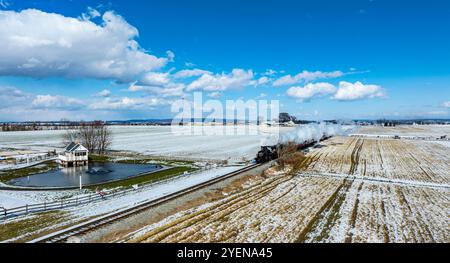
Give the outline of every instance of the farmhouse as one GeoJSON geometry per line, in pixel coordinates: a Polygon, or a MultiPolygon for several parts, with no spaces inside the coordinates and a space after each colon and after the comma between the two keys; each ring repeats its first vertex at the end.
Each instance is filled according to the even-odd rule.
{"type": "Polygon", "coordinates": [[[88,153],[89,153],[88,149],[79,143],[71,142],[58,157],[58,162],[62,165],[66,167],[81,166],[87,165],[88,163],[88,153]]]}

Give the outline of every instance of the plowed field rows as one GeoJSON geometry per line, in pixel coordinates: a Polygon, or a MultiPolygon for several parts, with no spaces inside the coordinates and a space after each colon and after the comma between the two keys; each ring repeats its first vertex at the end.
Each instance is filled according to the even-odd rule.
{"type": "Polygon", "coordinates": [[[417,181],[450,184],[450,148],[446,147],[442,145],[424,141],[402,140],[382,140],[342,137],[336,137],[323,143],[322,147],[313,150],[310,154],[313,159],[307,170],[315,172],[324,172],[348,174],[355,174],[364,176],[417,181]]]}
{"type": "Polygon", "coordinates": [[[221,200],[203,205],[171,216],[158,223],[150,225],[128,236],[128,242],[450,242],[450,194],[448,186],[450,179],[450,150],[444,146],[423,141],[381,140],[341,137],[337,137],[324,142],[322,146],[314,149],[309,153],[303,164],[304,170],[294,175],[279,174],[257,181],[240,191],[228,194],[221,200]],[[341,177],[327,176],[327,173],[336,173],[341,177]],[[383,178],[379,183],[373,178],[383,178]],[[385,178],[397,180],[391,183],[385,178]],[[435,185],[428,188],[427,183],[435,185]]]}

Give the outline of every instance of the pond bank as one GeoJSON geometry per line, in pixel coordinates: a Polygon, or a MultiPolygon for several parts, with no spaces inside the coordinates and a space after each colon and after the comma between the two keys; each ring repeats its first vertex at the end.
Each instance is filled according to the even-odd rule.
{"type": "MultiPolygon", "coordinates": [[[[3,183],[1,183],[0,186],[0,190],[5,190],[28,191],[47,191],[66,190],[70,190],[79,189],[79,186],[56,187],[37,187],[19,186],[11,185],[3,183]]],[[[157,173],[170,170],[175,168],[177,167],[162,167],[162,168],[154,171],[148,172],[144,172],[127,178],[108,181],[92,184],[87,184],[82,186],[83,188],[87,188],[89,189],[93,187],[102,186],[103,186],[114,183],[124,182],[135,178],[139,178],[139,177],[152,175],[157,173]]]]}

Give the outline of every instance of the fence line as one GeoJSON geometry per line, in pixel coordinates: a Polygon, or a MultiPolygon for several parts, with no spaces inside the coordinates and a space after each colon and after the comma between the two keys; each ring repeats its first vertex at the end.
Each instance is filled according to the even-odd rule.
{"type": "Polygon", "coordinates": [[[58,155],[55,153],[56,154],[50,153],[52,154],[49,154],[34,156],[28,158],[22,157],[9,162],[7,159],[0,161],[0,166],[2,166],[1,170],[6,170],[4,171],[11,170],[20,169],[29,167],[34,166],[47,161],[56,160],[58,155]]]}
{"type": "MultiPolygon", "coordinates": [[[[128,193],[133,192],[139,192],[145,190],[149,186],[156,184],[164,183],[170,181],[174,179],[174,177],[165,179],[151,183],[142,185],[138,187],[133,186],[132,188],[121,190],[114,190],[91,193],[87,195],[53,201],[34,204],[28,204],[24,206],[16,207],[8,209],[4,207],[0,207],[4,211],[1,211],[0,217],[0,221],[9,218],[17,216],[29,214],[38,212],[42,212],[72,207],[97,201],[105,200],[109,197],[123,196],[128,193]],[[104,195],[100,194],[104,192],[104,195]]],[[[175,177],[188,175],[193,173],[187,174],[183,173],[175,177]]],[[[205,171],[203,169],[193,172],[198,173],[205,171]]]]}
{"type": "Polygon", "coordinates": [[[0,215],[0,220],[5,219],[12,217],[34,213],[54,210],[72,207],[97,201],[102,200],[106,200],[107,197],[113,197],[122,196],[130,192],[136,192],[142,190],[143,188],[133,188],[120,191],[101,192],[95,193],[90,193],[82,197],[78,196],[72,198],[64,199],[48,202],[39,203],[35,204],[27,204],[23,206],[8,209],[4,207],[0,207],[1,217],[0,215]]]}

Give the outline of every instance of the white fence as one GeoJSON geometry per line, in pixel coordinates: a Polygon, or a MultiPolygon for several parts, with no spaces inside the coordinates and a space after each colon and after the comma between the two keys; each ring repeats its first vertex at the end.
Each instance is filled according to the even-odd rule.
{"type": "Polygon", "coordinates": [[[127,193],[139,191],[144,188],[131,188],[126,190],[116,191],[108,191],[96,193],[92,193],[79,197],[79,196],[72,198],[57,200],[58,201],[47,202],[16,207],[8,209],[0,206],[0,221],[9,218],[32,213],[49,211],[72,207],[97,201],[105,200],[109,198],[126,195],[127,193]]]}
{"type": "Polygon", "coordinates": [[[100,201],[115,197],[122,196],[132,192],[138,192],[143,191],[147,189],[153,185],[158,184],[165,183],[181,176],[186,176],[204,171],[204,169],[198,170],[192,173],[187,173],[185,172],[166,179],[159,180],[155,182],[147,183],[143,184],[138,187],[138,185],[133,185],[132,188],[121,190],[115,190],[103,191],[94,193],[90,193],[86,195],[80,196],[48,202],[33,204],[28,204],[24,206],[9,208],[0,207],[0,221],[13,217],[39,212],[43,212],[48,211],[71,207],[89,203],[96,201],[100,201]]]}

